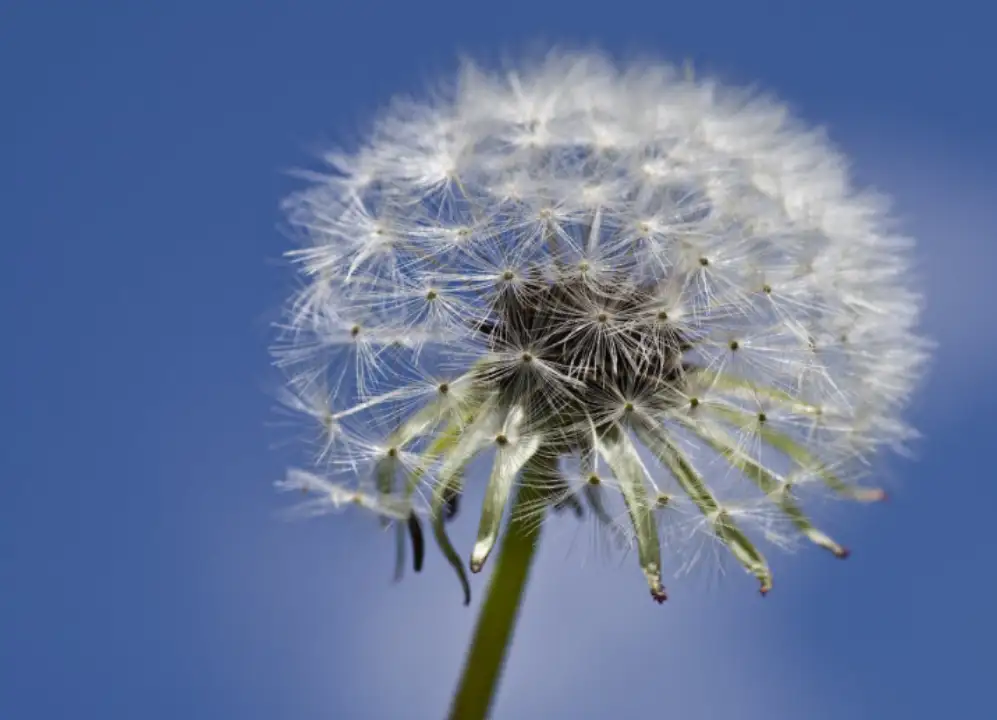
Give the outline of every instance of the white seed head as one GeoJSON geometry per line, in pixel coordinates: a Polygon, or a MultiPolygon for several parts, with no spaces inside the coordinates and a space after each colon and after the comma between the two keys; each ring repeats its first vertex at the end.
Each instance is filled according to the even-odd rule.
{"type": "MultiPolygon", "coordinates": [[[[433,523],[452,516],[466,484],[485,481],[462,472],[479,452],[495,455],[472,565],[477,570],[492,548],[502,511],[525,477],[546,478],[536,517],[550,506],[607,515],[592,498],[612,493],[621,498],[653,597],[661,601],[661,549],[678,554],[690,528],[715,540],[768,590],[772,580],[756,540],[783,546],[795,534],[844,557],[846,551],[810,523],[802,502],[815,491],[866,501],[881,496],[862,485],[877,447],[900,445],[914,434],[901,418],[931,349],[915,330],[922,300],[910,265],[911,241],[896,234],[882,198],[851,187],[845,161],[820,132],[804,127],[778,102],[660,65],[618,66],[599,54],[554,52],[540,62],[497,73],[467,62],[448,90],[425,100],[398,99],[379,116],[361,147],[329,155],[330,171],[284,205],[303,245],[290,253],[303,281],[290,301],[277,352],[301,411],[323,425],[328,436],[312,477],[343,475],[382,517],[411,529],[422,506],[433,523]],[[339,410],[299,399],[333,395],[339,410]],[[557,470],[571,456],[583,462],[577,474],[557,470]]],[[[620,532],[618,513],[606,517],[608,531],[620,532]]]]}

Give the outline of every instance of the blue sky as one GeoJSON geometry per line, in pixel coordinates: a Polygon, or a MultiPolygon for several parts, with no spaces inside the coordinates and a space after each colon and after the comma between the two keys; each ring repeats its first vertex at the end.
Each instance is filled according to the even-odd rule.
{"type": "Polygon", "coordinates": [[[284,248],[276,202],[297,185],[283,171],[306,164],[327,142],[353,138],[379,104],[451,70],[458,51],[489,58],[543,41],[591,42],[618,54],[651,53],[696,63],[724,77],[774,90],[853,155],[860,179],[893,193],[904,227],[918,238],[928,307],[925,327],[940,343],[934,369],[912,412],[923,433],[915,462],[889,459],[881,467],[895,491],[892,503],[837,516],[835,530],[855,551],[846,564],[809,552],[777,561],[777,588],[762,602],[747,578],[672,580],[672,600],[658,608],[631,564],[583,563],[566,526],[546,538],[495,717],[870,718],[985,717],[992,702],[997,546],[989,511],[997,501],[992,471],[997,343],[993,319],[996,215],[988,188],[997,187],[997,100],[988,88],[997,63],[992,14],[983,2],[752,2],[748,0],[456,3],[186,0],[171,2],[0,0],[0,295],[5,339],[0,360],[5,441],[0,448],[0,718],[436,718],[443,713],[475,613],[461,606],[453,577],[435,554],[422,575],[391,586],[391,541],[357,517],[290,525],[277,521],[271,483],[296,456],[292,448],[276,448],[267,327],[289,284],[276,260],[284,248]]]}

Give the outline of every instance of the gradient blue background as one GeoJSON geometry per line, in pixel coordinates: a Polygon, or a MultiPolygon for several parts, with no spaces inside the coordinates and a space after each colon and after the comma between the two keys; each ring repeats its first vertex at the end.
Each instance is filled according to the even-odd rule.
{"type": "Polygon", "coordinates": [[[654,606],[634,564],[584,563],[565,525],[546,539],[496,712],[498,718],[984,718],[993,716],[997,539],[994,531],[997,329],[994,319],[997,158],[994,20],[986,2],[787,1],[437,2],[0,0],[0,310],[3,314],[0,360],[0,718],[440,718],[474,617],[441,559],[431,554],[424,574],[391,586],[391,540],[355,516],[292,525],[277,521],[271,483],[297,455],[292,447],[276,449],[267,327],[291,280],[276,261],[284,248],[276,202],[297,185],[283,171],[306,164],[329,141],[352,138],[382,101],[451,71],[458,50],[488,58],[538,39],[597,43],[615,53],[651,52],[678,60],[687,57],[735,82],[756,82],[784,97],[855,157],[858,177],[894,193],[905,228],[920,238],[930,332],[941,344],[933,372],[912,413],[927,437],[915,446],[920,459],[882,464],[895,489],[892,504],[835,515],[834,529],[856,552],[846,564],[812,551],[776,561],[776,590],[762,602],[748,578],[672,580],[669,604],[654,606]]]}

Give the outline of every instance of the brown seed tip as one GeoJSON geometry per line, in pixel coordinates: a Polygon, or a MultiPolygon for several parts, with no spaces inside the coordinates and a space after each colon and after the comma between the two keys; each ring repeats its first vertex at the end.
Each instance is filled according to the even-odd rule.
{"type": "Polygon", "coordinates": [[[835,556],[840,559],[847,559],[851,555],[851,551],[847,548],[841,547],[834,551],[835,556]]]}
{"type": "Polygon", "coordinates": [[[480,561],[472,560],[469,564],[470,571],[473,573],[479,573],[483,568],[484,563],[480,561]]]}
{"type": "Polygon", "coordinates": [[[857,499],[866,502],[878,502],[887,501],[889,497],[885,490],[878,489],[860,489],[857,493],[857,499]]]}
{"type": "Polygon", "coordinates": [[[651,596],[654,601],[659,604],[663,604],[667,599],[667,595],[664,587],[659,585],[650,589],[651,596]]]}

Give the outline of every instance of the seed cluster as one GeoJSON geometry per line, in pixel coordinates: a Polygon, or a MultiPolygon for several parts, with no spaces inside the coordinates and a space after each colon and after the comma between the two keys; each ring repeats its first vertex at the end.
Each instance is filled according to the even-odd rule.
{"type": "Polygon", "coordinates": [[[510,504],[540,523],[552,507],[596,524],[614,539],[634,548],[654,599],[665,599],[661,575],[672,562],[682,571],[709,545],[733,557],[768,592],[772,576],[761,547],[807,541],[843,558],[848,552],[819,528],[805,509],[817,495],[867,502],[884,494],[865,484],[877,449],[901,445],[915,434],[902,418],[931,348],[916,332],[921,300],[910,266],[911,241],[896,234],[881,197],[851,187],[846,163],[822,134],[801,126],[779,103],[662,65],[619,66],[596,53],[557,53],[500,74],[465,63],[451,90],[422,101],[399,99],[384,111],[357,149],[327,155],[329,171],[285,203],[302,245],[290,253],[303,281],[290,300],[274,356],[287,377],[284,403],[314,426],[312,468],[292,471],[278,486],[309,493],[297,512],[315,514],[358,504],[408,538],[421,568],[424,521],[468,592],[465,565],[481,570],[499,535],[501,519],[510,504]],[[445,532],[469,486],[484,486],[477,539],[466,564],[445,532]],[[493,457],[489,478],[472,476],[466,468],[480,454],[493,457]],[[516,505],[526,488],[533,502],[516,505]]]}

